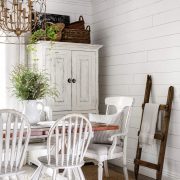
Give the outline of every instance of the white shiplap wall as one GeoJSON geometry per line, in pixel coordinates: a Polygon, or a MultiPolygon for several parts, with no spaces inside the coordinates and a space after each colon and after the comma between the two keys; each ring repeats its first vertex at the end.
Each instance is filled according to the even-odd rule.
{"type": "Polygon", "coordinates": [[[80,15],[83,15],[84,19],[85,19],[86,23],[91,25],[92,21],[92,4],[90,0],[47,0],[47,12],[50,13],[65,15],[69,15],[71,20],[71,22],[76,21],[78,20],[80,15]]]}
{"type": "MultiPolygon", "coordinates": [[[[139,126],[141,114],[141,105],[143,100],[146,78],[146,74],[151,74],[153,78],[152,100],[161,103],[165,103],[168,87],[172,84],[175,88],[175,95],[167,145],[166,157],[164,167],[164,176],[168,179],[180,179],[180,94],[180,0],[92,0],[93,18],[92,32],[93,38],[93,42],[104,45],[104,46],[100,53],[100,112],[104,112],[104,98],[107,96],[131,96],[135,97],[135,104],[133,110],[130,126],[128,145],[128,164],[129,168],[133,169],[133,160],[135,156],[137,143],[137,133],[139,126]]],[[[155,144],[153,147],[144,149],[143,158],[151,160],[153,162],[157,162],[157,147],[155,144]]],[[[146,169],[141,169],[141,172],[152,177],[156,174],[146,169]]],[[[119,164],[119,160],[114,163],[119,164]]]]}

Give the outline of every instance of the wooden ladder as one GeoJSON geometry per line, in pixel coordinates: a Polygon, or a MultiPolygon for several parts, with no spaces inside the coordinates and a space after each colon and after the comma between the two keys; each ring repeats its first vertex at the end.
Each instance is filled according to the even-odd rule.
{"type": "MultiPolygon", "coordinates": [[[[156,178],[157,180],[161,180],[162,178],[162,173],[164,161],[166,146],[168,133],[170,118],[171,111],[173,98],[174,94],[174,87],[172,86],[170,86],[168,92],[168,94],[167,101],[165,105],[161,104],[159,110],[165,111],[163,119],[161,123],[161,130],[156,132],[153,138],[161,141],[160,146],[158,161],[158,163],[156,164],[149,162],[141,160],[142,147],[140,147],[139,143],[139,139],[138,142],[136,156],[135,160],[134,161],[135,166],[134,167],[135,179],[138,180],[139,166],[149,167],[148,168],[156,170],[156,178]]],[[[152,85],[152,79],[150,75],[148,75],[147,78],[145,93],[144,98],[144,102],[142,105],[142,114],[140,128],[138,135],[139,136],[141,129],[142,122],[145,104],[149,102],[152,85]]]]}

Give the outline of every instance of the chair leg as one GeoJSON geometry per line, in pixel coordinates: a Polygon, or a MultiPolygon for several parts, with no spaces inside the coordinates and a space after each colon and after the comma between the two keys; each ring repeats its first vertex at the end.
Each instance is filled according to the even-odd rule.
{"type": "Polygon", "coordinates": [[[109,177],[109,172],[108,165],[108,161],[104,161],[104,166],[105,176],[108,177],[109,177]]]}
{"type": "Polygon", "coordinates": [[[68,180],[72,180],[72,174],[73,176],[72,171],[72,169],[67,169],[67,175],[68,173],[67,177],[68,175],[68,180]]]}
{"type": "Polygon", "coordinates": [[[33,174],[30,179],[33,180],[39,180],[41,174],[42,168],[43,170],[43,165],[41,164],[36,170],[33,174]]]}
{"type": "Polygon", "coordinates": [[[62,174],[63,177],[66,177],[67,175],[67,169],[64,169],[64,170],[62,174]]]}
{"type": "MultiPolygon", "coordinates": [[[[73,168],[72,170],[74,177],[73,175],[73,180],[81,180],[82,178],[80,173],[78,169],[79,168],[73,168]]],[[[85,179],[84,176],[83,178],[85,179]]]]}
{"type": "Polygon", "coordinates": [[[74,180],[80,180],[80,175],[77,168],[73,168],[72,171],[74,176],[74,180]]]}
{"type": "Polygon", "coordinates": [[[82,167],[79,167],[77,168],[79,173],[80,177],[81,180],[85,180],[85,177],[81,168],[82,167]]]}
{"type": "Polygon", "coordinates": [[[103,180],[103,163],[102,162],[98,162],[98,180],[103,180]]]}
{"type": "Polygon", "coordinates": [[[52,180],[56,180],[56,178],[57,170],[55,169],[54,168],[53,173],[52,180]]]}
{"type": "Polygon", "coordinates": [[[128,180],[128,172],[127,167],[126,154],[124,154],[123,159],[123,169],[125,180],[128,180]]]}

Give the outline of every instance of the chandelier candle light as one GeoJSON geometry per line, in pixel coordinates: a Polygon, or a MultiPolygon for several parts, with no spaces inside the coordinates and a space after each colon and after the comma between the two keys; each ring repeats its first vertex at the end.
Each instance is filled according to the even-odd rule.
{"type": "Polygon", "coordinates": [[[0,28],[5,31],[14,32],[18,37],[23,33],[25,33],[32,30],[36,25],[38,19],[36,11],[33,8],[33,0],[0,0],[0,28]],[[33,18],[33,23],[32,20],[32,16],[33,18]]]}

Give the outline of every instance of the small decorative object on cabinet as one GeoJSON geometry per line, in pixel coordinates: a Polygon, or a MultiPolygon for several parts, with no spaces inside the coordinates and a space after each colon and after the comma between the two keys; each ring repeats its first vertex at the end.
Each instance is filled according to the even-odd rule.
{"type": "MultiPolygon", "coordinates": [[[[66,25],[67,27],[70,23],[70,16],[64,15],[53,14],[45,13],[38,13],[40,12],[37,13],[39,18],[38,19],[36,26],[33,32],[43,28],[44,29],[45,29],[46,23],[51,23],[55,24],[58,23],[62,23],[66,25]]],[[[34,16],[33,17],[34,19],[34,16]]]]}
{"type": "Polygon", "coordinates": [[[59,96],[54,99],[47,99],[45,104],[51,107],[53,112],[53,119],[59,118],[67,114],[72,113],[77,113],[88,114],[89,112],[94,113],[98,113],[98,54],[98,50],[103,46],[99,45],[93,45],[72,43],[58,42],[54,42],[52,47],[51,42],[44,41],[40,41],[35,45],[36,51],[36,55],[39,61],[34,61],[29,53],[28,64],[32,67],[34,62],[38,68],[46,71],[49,75],[51,85],[54,85],[59,92],[59,96]]]}
{"type": "Polygon", "coordinates": [[[85,29],[85,22],[83,16],[80,16],[79,19],[79,21],[74,22],[65,27],[62,33],[62,40],[60,41],[64,42],[68,42],[81,43],[89,44],[91,43],[90,32],[91,31],[90,26],[87,26],[85,29]]]}
{"type": "Polygon", "coordinates": [[[75,29],[85,29],[85,24],[83,16],[80,16],[78,21],[72,23],[68,25],[66,25],[66,28],[75,29]]]}
{"type": "Polygon", "coordinates": [[[29,38],[29,43],[30,43],[29,47],[31,44],[35,44],[37,41],[42,40],[59,41],[61,40],[62,34],[62,30],[64,29],[65,25],[62,23],[53,24],[47,23],[46,29],[45,30],[43,29],[38,29],[38,30],[33,32],[29,38]]]}

